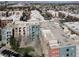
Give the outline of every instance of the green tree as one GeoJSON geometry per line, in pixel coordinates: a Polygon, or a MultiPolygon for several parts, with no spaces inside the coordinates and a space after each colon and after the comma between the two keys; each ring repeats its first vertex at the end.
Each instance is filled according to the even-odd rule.
{"type": "Polygon", "coordinates": [[[31,47],[27,47],[25,50],[25,52],[23,56],[26,57],[32,57],[34,55],[29,55],[30,51],[31,52],[35,50],[31,47]]]}
{"type": "Polygon", "coordinates": [[[43,16],[45,20],[49,20],[52,19],[52,14],[48,13],[50,12],[44,12],[46,13],[42,13],[42,17],[43,16]]]}
{"type": "Polygon", "coordinates": [[[33,47],[28,47],[26,48],[19,48],[17,51],[22,54],[23,54],[24,57],[31,57],[33,56],[28,54],[31,52],[34,52],[35,51],[33,47]]]}
{"type": "Polygon", "coordinates": [[[12,49],[17,50],[19,47],[19,42],[12,36],[10,39],[10,44],[12,49]]]}

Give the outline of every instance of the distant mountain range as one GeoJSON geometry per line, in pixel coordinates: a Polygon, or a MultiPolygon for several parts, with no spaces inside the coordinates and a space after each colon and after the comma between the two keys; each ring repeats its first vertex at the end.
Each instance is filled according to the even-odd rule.
{"type": "MultiPolygon", "coordinates": [[[[12,2],[12,4],[15,3],[77,3],[78,5],[79,1],[8,1],[6,2],[11,4],[12,2]]],[[[0,1],[0,3],[5,3],[5,1],[0,1]]]]}
{"type": "Polygon", "coordinates": [[[30,3],[79,3],[79,1],[27,1],[30,3]]]}

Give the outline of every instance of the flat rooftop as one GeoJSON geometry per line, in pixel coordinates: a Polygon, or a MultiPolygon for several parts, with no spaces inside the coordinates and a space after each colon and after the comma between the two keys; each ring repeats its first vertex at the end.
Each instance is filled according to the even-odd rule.
{"type": "Polygon", "coordinates": [[[69,28],[69,29],[78,34],[79,34],[79,22],[66,22],[63,24],[69,28]]]}
{"type": "Polygon", "coordinates": [[[42,34],[45,38],[42,39],[47,43],[49,43],[50,48],[58,48],[71,46],[75,46],[75,44],[72,44],[70,41],[66,42],[65,43],[64,40],[62,40],[63,42],[59,43],[57,42],[60,41],[56,39],[60,37],[57,36],[57,37],[54,36],[54,32],[53,34],[49,29],[42,29],[41,32],[42,30],[42,34]]]}
{"type": "Polygon", "coordinates": [[[58,47],[69,46],[72,45],[70,46],[75,45],[70,42],[71,41],[66,41],[70,38],[68,37],[67,37],[63,31],[58,25],[57,23],[51,22],[47,22],[47,24],[48,28],[42,28],[41,30],[43,35],[46,39],[44,40],[47,40],[49,43],[51,47],[58,47]],[[58,44],[58,42],[59,42],[59,43],[58,44]]]}
{"type": "Polygon", "coordinates": [[[68,15],[74,17],[79,18],[79,14],[74,14],[64,11],[58,11],[61,12],[63,14],[68,15]]]}
{"type": "Polygon", "coordinates": [[[12,21],[14,20],[10,17],[1,17],[0,20],[12,20],[12,21]]]}

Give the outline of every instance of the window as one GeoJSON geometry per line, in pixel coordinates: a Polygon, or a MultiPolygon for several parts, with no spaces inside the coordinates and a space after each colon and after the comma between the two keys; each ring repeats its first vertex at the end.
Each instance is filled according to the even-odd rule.
{"type": "Polygon", "coordinates": [[[36,27],[32,26],[32,29],[36,27]]]}
{"type": "Polygon", "coordinates": [[[21,32],[21,26],[19,29],[19,32],[21,32]]]}
{"type": "Polygon", "coordinates": [[[7,43],[8,45],[8,42],[7,43]]]}
{"type": "Polygon", "coordinates": [[[23,34],[25,35],[25,31],[23,34]]]}
{"type": "Polygon", "coordinates": [[[34,37],[34,34],[32,34],[32,37],[34,37]]]}
{"type": "Polygon", "coordinates": [[[21,29],[21,28],[22,27],[18,28],[21,29]]]}
{"type": "Polygon", "coordinates": [[[23,29],[24,33],[25,31],[25,26],[23,29]]]}
{"type": "Polygon", "coordinates": [[[8,32],[7,33],[8,35],[8,32]]]}
{"type": "Polygon", "coordinates": [[[8,42],[8,39],[7,40],[8,42]]]}
{"type": "Polygon", "coordinates": [[[11,33],[12,32],[7,32],[7,35],[10,35],[11,33]]]}
{"type": "Polygon", "coordinates": [[[69,56],[69,54],[66,54],[66,56],[69,56]]]}
{"type": "Polygon", "coordinates": [[[38,28],[38,26],[35,27],[38,28]]]}
{"type": "Polygon", "coordinates": [[[7,36],[8,38],[8,35],[7,36]]]}
{"type": "Polygon", "coordinates": [[[25,29],[25,27],[22,28],[25,29]]]}
{"type": "Polygon", "coordinates": [[[17,28],[14,29],[17,30],[17,28]]]}
{"type": "Polygon", "coordinates": [[[69,49],[66,49],[66,51],[69,51],[69,49]]]}
{"type": "Polygon", "coordinates": [[[35,32],[32,32],[33,35],[35,32]]]}

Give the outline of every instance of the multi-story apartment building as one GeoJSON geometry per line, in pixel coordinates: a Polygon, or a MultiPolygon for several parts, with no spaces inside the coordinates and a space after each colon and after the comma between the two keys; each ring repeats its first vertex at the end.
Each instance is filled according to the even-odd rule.
{"type": "Polygon", "coordinates": [[[36,10],[32,10],[31,13],[30,17],[33,18],[35,18],[40,21],[40,20],[44,20],[44,18],[40,13],[40,12],[36,10]]]}
{"type": "MultiPolygon", "coordinates": [[[[78,57],[79,56],[79,39],[78,38],[79,38],[79,28],[78,27],[79,22],[66,22],[64,23],[64,29],[67,28],[68,31],[71,33],[69,34],[70,38],[72,38],[72,40],[70,40],[70,42],[76,45],[76,56],[78,57]],[[72,41],[72,42],[71,41],[72,41]]],[[[67,31],[64,31],[67,32],[67,31]]]]}
{"type": "Polygon", "coordinates": [[[64,25],[72,34],[76,34],[79,35],[79,30],[78,26],[79,22],[65,22],[64,25]]]}
{"type": "Polygon", "coordinates": [[[12,35],[12,28],[7,26],[1,29],[2,41],[1,39],[2,43],[3,44],[9,44],[10,40],[10,38],[12,35]]]}
{"type": "Polygon", "coordinates": [[[13,30],[13,34],[15,38],[19,38],[21,36],[25,36],[27,34],[25,33],[26,31],[27,33],[26,28],[27,23],[22,21],[17,21],[13,22],[12,26],[13,30]]]}
{"type": "Polygon", "coordinates": [[[79,15],[78,14],[74,14],[64,11],[59,11],[58,14],[60,18],[65,18],[65,21],[68,22],[72,22],[73,21],[74,22],[79,21],[79,16],[78,18],[79,15]]]}
{"type": "Polygon", "coordinates": [[[29,21],[30,17],[31,11],[27,9],[25,11],[24,10],[20,19],[20,21],[26,21],[26,23],[28,19],[29,21]]]}
{"type": "MultiPolygon", "coordinates": [[[[41,31],[42,35],[41,44],[44,56],[57,57],[75,57],[76,55],[76,45],[73,44],[64,40],[57,40],[58,35],[56,38],[55,36],[49,29],[45,30],[46,29],[41,29],[42,33],[41,31]]],[[[67,37],[66,39],[68,39],[67,37]]]]}
{"type": "Polygon", "coordinates": [[[12,22],[14,20],[12,18],[6,17],[2,17],[0,20],[0,27],[2,28],[6,26],[7,24],[12,22]]]}
{"type": "Polygon", "coordinates": [[[29,33],[31,37],[29,37],[33,40],[35,40],[39,39],[39,31],[40,33],[39,25],[35,24],[36,25],[31,25],[30,28],[29,32],[31,33],[29,33]]]}
{"type": "Polygon", "coordinates": [[[28,8],[28,6],[24,4],[18,3],[19,4],[11,5],[7,6],[7,9],[14,11],[20,10],[24,10],[24,9],[28,8]]]}
{"type": "MultiPolygon", "coordinates": [[[[61,28],[56,22],[52,21],[44,21],[39,23],[41,23],[41,30],[40,28],[41,32],[40,31],[41,35],[41,38],[40,39],[42,48],[41,48],[43,51],[44,56],[48,56],[57,57],[64,57],[68,56],[71,57],[75,57],[76,55],[76,46],[77,45],[73,44],[74,43],[73,38],[68,37],[63,31],[61,28]],[[68,50],[70,51],[66,51],[66,49],[68,50]],[[73,43],[70,42],[72,41],[73,43]],[[63,52],[64,51],[66,52],[63,52]]],[[[76,39],[78,39],[77,37],[76,39]]],[[[75,40],[75,42],[76,42],[76,41],[75,40]]]]}
{"type": "Polygon", "coordinates": [[[64,11],[60,11],[59,10],[58,15],[60,18],[64,18],[68,16],[69,13],[64,11]]]}
{"type": "Polygon", "coordinates": [[[12,11],[12,15],[9,17],[13,19],[13,21],[20,21],[20,19],[22,15],[23,11],[12,11]]]}
{"type": "Polygon", "coordinates": [[[38,22],[29,22],[19,21],[15,21],[12,25],[13,31],[13,35],[18,41],[19,39],[22,44],[21,45],[22,47],[27,45],[28,42],[31,42],[36,39],[39,39],[39,27],[38,22]]]}
{"type": "Polygon", "coordinates": [[[47,12],[51,13],[53,18],[56,17],[58,17],[58,12],[57,11],[49,10],[47,12]]]}

